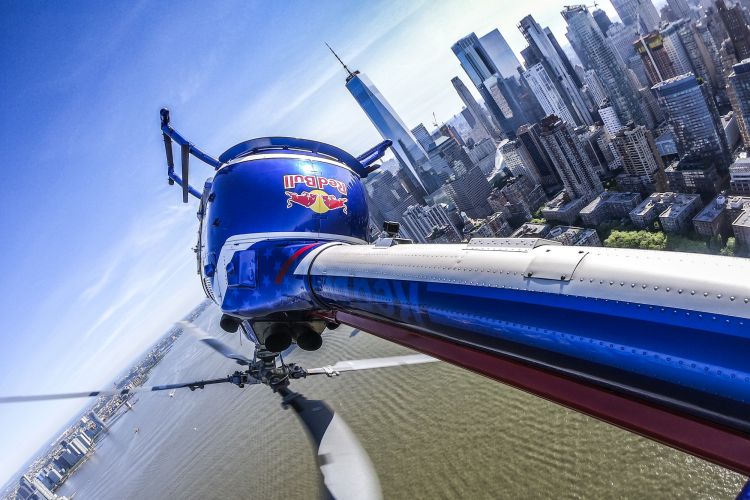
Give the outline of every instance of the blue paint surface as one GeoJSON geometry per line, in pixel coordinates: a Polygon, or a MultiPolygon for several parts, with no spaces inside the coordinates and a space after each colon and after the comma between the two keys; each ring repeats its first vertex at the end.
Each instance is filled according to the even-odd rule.
{"type": "MultiPolygon", "coordinates": [[[[310,278],[315,294],[333,307],[362,313],[420,329],[424,332],[482,343],[494,340],[553,353],[587,362],[582,369],[590,378],[606,378],[605,369],[613,369],[635,375],[641,379],[659,381],[690,389],[695,392],[747,405],[750,401],[750,375],[746,355],[750,347],[750,340],[744,319],[701,313],[660,307],[590,298],[455,284],[320,275],[310,278]],[[604,368],[591,370],[591,365],[604,368]]],[[[732,411],[731,407],[703,408],[722,413],[732,411]]],[[[660,394],[666,398],[680,397],[675,394],[660,394]]]]}

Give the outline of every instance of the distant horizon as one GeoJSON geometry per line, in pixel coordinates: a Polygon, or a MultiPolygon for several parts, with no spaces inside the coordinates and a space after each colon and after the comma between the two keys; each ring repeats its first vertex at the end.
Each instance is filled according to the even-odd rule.
{"type": "MultiPolygon", "coordinates": [[[[58,430],[52,434],[46,442],[42,443],[38,449],[22,464],[16,472],[12,474],[4,484],[0,486],[0,492],[11,489],[21,476],[25,474],[26,470],[72,426],[94,406],[98,398],[79,399],[86,402],[78,411],[71,416],[69,420],[62,424],[58,430]]],[[[166,337],[174,326],[168,329],[150,345],[131,359],[123,370],[112,378],[109,385],[114,385],[119,380],[123,378],[143,357],[166,337]]],[[[213,303],[208,298],[204,298],[187,313],[182,318],[189,316],[197,309],[207,302],[213,303]]]]}

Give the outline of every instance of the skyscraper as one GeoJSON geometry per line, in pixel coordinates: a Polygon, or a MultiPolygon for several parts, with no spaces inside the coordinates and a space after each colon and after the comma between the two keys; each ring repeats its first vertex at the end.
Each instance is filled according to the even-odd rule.
{"type": "Polygon", "coordinates": [[[654,32],[640,38],[633,43],[644,64],[651,87],[662,81],[673,77],[677,75],[674,65],[665,47],[662,35],[658,32],[654,32]]]}
{"type": "Polygon", "coordinates": [[[634,121],[640,125],[645,121],[641,111],[637,92],[633,87],[629,79],[624,77],[626,69],[609,44],[585,6],[566,6],[562,14],[568,25],[569,30],[575,34],[576,39],[580,41],[582,50],[586,53],[594,69],[597,73],[618,114],[625,122],[634,121]]]}
{"type": "Polygon", "coordinates": [[[606,12],[602,10],[597,8],[592,12],[592,16],[603,33],[606,33],[612,22],[606,12]]]}
{"type": "Polygon", "coordinates": [[[423,123],[421,123],[411,130],[411,132],[422,147],[425,151],[429,151],[430,148],[434,142],[429,132],[426,128],[423,123]]]}
{"type": "Polygon", "coordinates": [[[508,44],[498,29],[496,29],[479,38],[479,40],[502,77],[506,78],[511,76],[518,77],[518,73],[517,69],[520,65],[520,63],[508,44]]]}
{"type": "Polygon", "coordinates": [[[664,46],[671,60],[676,73],[679,75],[693,71],[693,66],[690,58],[686,50],[679,32],[682,25],[687,23],[682,21],[670,23],[662,28],[661,32],[664,42],[664,46]]]}
{"type": "Polygon", "coordinates": [[[456,91],[466,107],[470,111],[481,127],[483,127],[489,136],[496,140],[500,140],[501,133],[486,115],[484,111],[471,93],[459,77],[455,77],[450,80],[456,91]]]}
{"type": "Polygon", "coordinates": [[[622,129],[613,137],[612,141],[621,159],[627,175],[638,178],[641,183],[652,190],[665,190],[663,171],[664,167],[651,133],[643,126],[637,126],[631,123],[628,127],[622,129]]]}
{"type": "Polygon", "coordinates": [[[668,118],[677,140],[680,162],[684,168],[691,166],[703,166],[709,163],[725,171],[729,162],[729,151],[717,111],[706,89],[706,83],[700,83],[691,72],[662,82],[653,87],[663,107],[668,112],[668,118]]]}
{"type": "Polygon", "coordinates": [[[710,30],[704,20],[693,23],[691,28],[693,29],[696,40],[705,60],[710,60],[710,64],[707,63],[710,71],[713,66],[712,79],[712,83],[715,89],[723,89],[726,85],[722,68],[719,46],[715,42],[710,30]]]}
{"type": "Polygon", "coordinates": [[[555,50],[567,74],[572,78],[573,82],[577,88],[581,88],[583,84],[578,74],[569,59],[567,55],[560,45],[549,27],[545,27],[544,32],[555,50]]]}
{"type": "Polygon", "coordinates": [[[745,147],[750,147],[750,133],[748,127],[750,124],[750,59],[747,59],[733,66],[733,71],[728,77],[732,107],[736,117],[745,147]]]}
{"type": "Polygon", "coordinates": [[[641,33],[647,33],[657,29],[660,21],[660,17],[651,0],[611,0],[611,2],[621,20],[626,25],[634,25],[638,24],[641,33]]]}
{"type": "Polygon", "coordinates": [[[491,190],[491,186],[480,169],[475,166],[461,174],[455,175],[445,184],[445,191],[455,204],[459,211],[464,212],[471,218],[482,218],[491,215],[493,211],[489,204],[488,200],[491,190]]]}
{"type": "Polygon", "coordinates": [[[393,141],[391,149],[405,172],[409,183],[408,189],[420,202],[427,193],[427,188],[422,178],[423,172],[429,169],[429,160],[427,154],[385,98],[369,79],[358,71],[351,72],[331,48],[331,51],[347,72],[346,87],[383,138],[393,141]]]}
{"type": "Polygon", "coordinates": [[[571,76],[572,66],[570,70],[565,66],[570,66],[569,61],[562,59],[559,54],[548,33],[536,22],[532,16],[526,16],[520,21],[519,28],[529,44],[530,60],[526,60],[527,68],[539,63],[544,69],[557,90],[557,92],[568,111],[569,116],[573,119],[573,123],[577,125],[593,125],[593,120],[590,114],[576,82],[577,77],[571,76]]]}
{"type": "Polygon", "coordinates": [[[541,63],[537,63],[525,70],[522,75],[536,97],[543,109],[546,115],[555,114],[564,120],[569,123],[576,123],[558,90],[554,83],[541,63]]]}
{"type": "Polygon", "coordinates": [[[529,169],[534,169],[537,173],[531,177],[539,179],[545,191],[549,194],[553,194],[559,190],[560,185],[560,181],[554,168],[552,160],[543,145],[541,139],[541,126],[537,123],[530,125],[525,125],[520,128],[518,132],[519,147],[524,147],[527,156],[531,159],[531,163],[524,165],[529,169]]]}
{"type": "Polygon", "coordinates": [[[510,91],[500,73],[484,47],[475,34],[471,33],[454,44],[452,50],[469,77],[480,93],[492,115],[498,122],[503,133],[509,137],[514,137],[518,127],[527,121],[524,113],[517,101],[510,91]]]}
{"type": "Polygon", "coordinates": [[[727,7],[724,0],[716,0],[716,7],[719,15],[734,46],[738,62],[750,57],[750,32],[741,6],[738,3],[731,7],[727,7]]]}
{"type": "MultiPolygon", "coordinates": [[[[403,175],[393,175],[389,170],[377,170],[365,179],[365,185],[368,198],[370,215],[375,227],[382,227],[383,222],[388,221],[399,222],[405,210],[410,206],[418,203],[417,199],[405,189],[402,183],[403,175]]],[[[403,174],[404,169],[400,169],[399,174],[403,174]]]]}
{"type": "Polygon", "coordinates": [[[623,64],[627,65],[632,56],[636,54],[634,47],[634,43],[639,36],[636,28],[633,25],[627,26],[617,22],[612,24],[604,34],[610,45],[620,58],[623,64]]]}
{"type": "Polygon", "coordinates": [[[446,205],[437,204],[430,206],[412,205],[404,212],[402,220],[403,227],[414,240],[419,243],[427,243],[426,237],[432,232],[435,227],[450,226],[454,232],[460,234],[458,229],[449,218],[446,205]]]}
{"type": "Polygon", "coordinates": [[[690,19],[693,15],[692,11],[687,1],[688,0],[667,0],[667,4],[671,10],[674,15],[679,19],[681,18],[690,19]]]}
{"type": "Polygon", "coordinates": [[[607,97],[606,92],[602,85],[600,80],[594,70],[586,70],[584,74],[584,82],[597,108],[600,106],[607,97]]]}
{"type": "Polygon", "coordinates": [[[586,153],[583,145],[571,126],[553,115],[544,119],[541,124],[541,131],[540,135],[541,141],[552,160],[566,191],[571,199],[582,198],[590,201],[604,190],[603,186],[589,157],[586,153]]]}

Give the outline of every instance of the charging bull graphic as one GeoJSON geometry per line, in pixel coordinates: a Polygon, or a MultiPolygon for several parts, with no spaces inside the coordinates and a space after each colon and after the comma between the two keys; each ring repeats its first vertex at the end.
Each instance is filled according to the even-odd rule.
{"type": "Polygon", "coordinates": [[[287,198],[287,208],[291,208],[295,204],[308,208],[317,213],[322,214],[332,210],[341,209],[344,214],[347,215],[346,197],[338,197],[323,190],[325,186],[332,187],[342,194],[346,195],[346,185],[342,182],[335,179],[321,177],[317,176],[285,175],[283,180],[285,189],[293,189],[298,184],[303,184],[307,187],[315,189],[298,193],[291,191],[285,191],[287,198]]]}

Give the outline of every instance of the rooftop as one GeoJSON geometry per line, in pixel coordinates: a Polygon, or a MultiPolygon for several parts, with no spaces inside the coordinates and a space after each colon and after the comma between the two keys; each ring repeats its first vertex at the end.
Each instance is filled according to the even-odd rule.
{"type": "Polygon", "coordinates": [[[591,234],[597,232],[593,229],[589,229],[571,226],[555,226],[546,237],[550,239],[562,242],[568,242],[575,244],[585,238],[589,237],[591,234]]]}
{"type": "Polygon", "coordinates": [[[673,201],[660,215],[660,217],[670,217],[679,215],[683,211],[687,209],[696,199],[700,199],[700,195],[682,194],[678,193],[673,201]]]}
{"type": "Polygon", "coordinates": [[[659,193],[653,193],[632,210],[631,212],[641,216],[644,215],[658,205],[663,205],[672,202],[677,195],[676,193],[670,192],[663,192],[659,193]]]}
{"type": "Polygon", "coordinates": [[[529,223],[525,223],[515,231],[511,236],[516,238],[545,237],[549,232],[551,227],[549,224],[529,223]]]}
{"type": "Polygon", "coordinates": [[[734,161],[729,167],[730,171],[743,171],[750,170],[750,158],[746,157],[737,157],[734,161]]]}
{"type": "Polygon", "coordinates": [[[736,196],[728,196],[726,207],[731,210],[750,210],[750,197],[736,196]]]}
{"type": "Polygon", "coordinates": [[[693,219],[695,221],[706,222],[710,222],[716,219],[723,212],[727,205],[727,198],[720,194],[701,210],[693,219]]]}
{"type": "Polygon", "coordinates": [[[744,210],[731,225],[735,226],[750,227],[750,210],[744,210]]]}
{"type": "Polygon", "coordinates": [[[659,94],[671,94],[688,89],[692,87],[698,87],[698,81],[692,73],[686,73],[663,81],[651,87],[659,94]]]}

